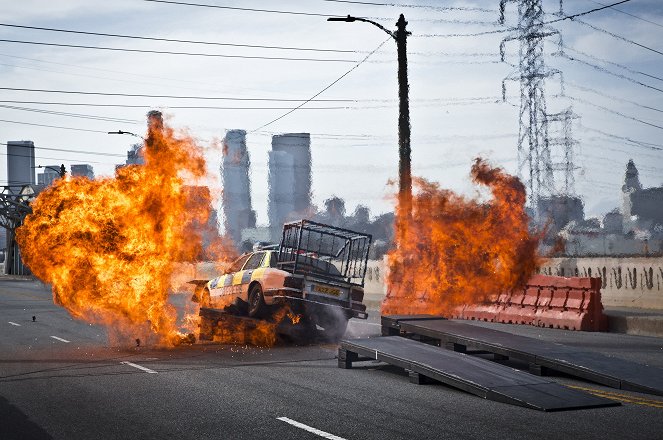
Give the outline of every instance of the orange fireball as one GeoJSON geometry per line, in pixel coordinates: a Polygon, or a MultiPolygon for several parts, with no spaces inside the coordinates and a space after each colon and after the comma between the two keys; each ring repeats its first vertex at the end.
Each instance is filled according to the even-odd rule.
{"type": "Polygon", "coordinates": [[[528,216],[525,210],[526,192],[521,182],[500,168],[493,168],[481,159],[476,159],[471,171],[473,182],[488,187],[493,199],[484,202],[467,198],[420,178],[413,179],[418,192],[413,198],[411,217],[397,208],[396,229],[396,247],[388,255],[388,292],[382,306],[382,314],[446,314],[459,305],[478,302],[522,284],[533,274],[540,260],[537,251],[540,236],[530,233],[528,216]]]}
{"type": "Polygon", "coordinates": [[[201,252],[201,233],[191,226],[206,224],[210,211],[209,197],[201,197],[188,186],[205,175],[206,167],[202,149],[189,137],[177,134],[159,120],[151,120],[144,150],[145,165],[130,165],[116,169],[116,177],[91,180],[81,177],[61,179],[41,193],[32,204],[32,212],[16,234],[24,261],[39,279],[52,285],[54,301],[64,307],[75,317],[89,322],[107,325],[112,333],[126,336],[151,334],[156,336],[156,343],[169,346],[180,341],[176,310],[168,301],[171,276],[177,261],[190,261],[201,252]]]}

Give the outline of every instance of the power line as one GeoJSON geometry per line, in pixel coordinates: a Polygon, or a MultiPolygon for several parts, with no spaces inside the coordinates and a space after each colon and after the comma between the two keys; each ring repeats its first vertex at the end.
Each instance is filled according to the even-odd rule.
{"type": "MultiPolygon", "coordinates": [[[[189,81],[179,78],[173,78],[151,75],[145,75],[132,72],[127,72],[108,69],[104,69],[86,66],[76,65],[69,63],[62,63],[51,61],[46,61],[39,59],[19,56],[0,53],[0,56],[18,59],[33,61],[41,63],[65,66],[70,68],[73,67],[80,69],[113,73],[124,75],[146,78],[153,79],[158,79],[175,82],[186,83],[190,83],[198,85],[203,84],[213,85],[210,83],[202,83],[199,81],[189,81]]],[[[61,74],[66,72],[57,72],[61,74]]]]}
{"type": "Polygon", "coordinates": [[[599,11],[611,8],[631,1],[632,0],[622,0],[611,4],[596,8],[583,12],[561,17],[557,19],[543,23],[546,24],[550,24],[562,21],[571,19],[572,20],[578,17],[590,14],[599,11]]]}
{"type": "MultiPolygon", "coordinates": [[[[0,100],[0,103],[9,104],[29,104],[70,106],[95,107],[139,108],[154,107],[152,104],[116,104],[94,103],[69,102],[55,101],[37,101],[15,100],[0,100]]],[[[427,103],[431,104],[440,103],[452,103],[479,102],[497,102],[503,99],[499,96],[486,96],[484,97],[437,98],[414,99],[409,102],[416,103],[427,103]]],[[[318,98],[312,102],[339,102],[358,103],[362,102],[375,103],[397,103],[396,99],[340,99],[336,100],[332,99],[327,100],[318,98]]],[[[224,109],[247,108],[245,107],[228,107],[206,106],[169,106],[163,106],[173,109],[224,109]]],[[[286,99],[285,102],[301,102],[301,99],[286,99]]],[[[257,99],[249,98],[250,101],[259,101],[264,99],[256,98],[257,99]]],[[[238,98],[240,101],[244,98],[238,98]]],[[[282,101],[277,99],[274,101],[282,101]]]]}
{"type": "Polygon", "coordinates": [[[76,48],[113,51],[137,53],[162,54],[173,55],[196,56],[204,57],[221,58],[250,59],[269,60],[292,61],[323,62],[331,62],[352,63],[356,61],[347,59],[331,59],[309,58],[279,57],[241,55],[216,54],[189,52],[164,51],[141,49],[120,48],[100,46],[92,46],[68,44],[40,42],[19,40],[0,39],[1,42],[59,47],[76,48]]]}
{"type": "Polygon", "coordinates": [[[657,151],[663,151],[663,145],[636,140],[626,136],[617,135],[583,125],[581,125],[580,128],[601,134],[610,138],[628,142],[636,146],[646,149],[657,151]]]}
{"type": "MultiPolygon", "coordinates": [[[[181,99],[216,100],[243,101],[262,101],[285,102],[300,102],[302,99],[286,98],[254,98],[232,97],[189,96],[169,95],[132,94],[124,93],[91,92],[83,91],[58,90],[46,89],[12,88],[10,87],[0,87],[0,90],[19,91],[46,93],[73,94],[80,95],[108,96],[129,97],[154,98],[181,99]]],[[[354,102],[350,99],[318,99],[317,102],[354,102]]]]}
{"type": "Polygon", "coordinates": [[[618,67],[627,71],[631,73],[642,75],[656,80],[663,81],[663,78],[661,77],[636,70],[624,65],[611,61],[598,57],[576,49],[563,45],[562,48],[569,50],[594,60],[598,61],[618,67]]]}
{"type": "MultiPolygon", "coordinates": [[[[122,154],[110,153],[99,152],[85,151],[76,150],[51,147],[46,147],[34,145],[34,149],[39,149],[52,151],[67,152],[72,153],[93,155],[102,156],[119,157],[126,158],[126,155],[122,154]]],[[[0,145],[7,146],[9,144],[0,142],[0,145]]],[[[16,145],[14,146],[29,148],[29,147],[21,145],[16,145]]]]}
{"type": "MultiPolygon", "coordinates": [[[[663,27],[663,25],[655,22],[630,13],[629,13],[617,8],[613,8],[614,11],[618,12],[623,14],[637,19],[657,26],[659,27],[663,27]]],[[[589,0],[593,3],[601,5],[605,5],[604,4],[593,0],[589,0]]]]}
{"type": "Polygon", "coordinates": [[[462,37],[481,36],[486,35],[499,34],[509,32],[515,30],[515,28],[510,28],[506,29],[499,29],[490,31],[486,31],[471,33],[464,33],[442,34],[414,34],[411,36],[420,37],[444,37],[442,38],[451,37],[462,37]]]}
{"type": "Polygon", "coordinates": [[[617,39],[634,45],[645,49],[663,56],[663,52],[640,43],[634,41],[620,35],[614,33],[581,20],[573,20],[573,21],[581,24],[591,28],[597,31],[611,36],[617,39]]]}
{"type": "MultiPolygon", "coordinates": [[[[463,34],[459,33],[451,34],[421,34],[415,36],[424,37],[457,37],[478,36],[496,34],[518,31],[518,28],[508,28],[506,29],[501,29],[490,31],[463,34]]],[[[542,25],[546,25],[566,20],[571,20],[581,22],[580,20],[572,20],[576,17],[582,16],[617,6],[617,5],[631,1],[632,0],[623,0],[618,2],[598,8],[596,8],[583,12],[571,15],[565,16],[552,20],[541,23],[542,25]]],[[[144,0],[147,1],[158,1],[156,0],[144,0]]]]}
{"type": "Polygon", "coordinates": [[[23,122],[19,121],[15,121],[0,119],[0,122],[11,123],[25,125],[53,128],[71,130],[78,131],[91,132],[107,134],[107,131],[97,130],[78,128],[58,126],[42,124],[23,122]]]}
{"type": "Polygon", "coordinates": [[[600,96],[614,100],[619,102],[626,103],[645,109],[663,113],[663,109],[658,108],[649,106],[633,101],[627,99],[604,93],[595,89],[583,86],[567,81],[566,81],[565,85],[570,86],[579,90],[592,93],[600,96]]]}
{"type": "Polygon", "coordinates": [[[340,0],[321,0],[327,2],[362,5],[375,6],[385,6],[396,7],[413,8],[430,9],[438,11],[458,11],[481,12],[488,12],[492,13],[497,11],[489,9],[474,7],[445,7],[429,5],[420,5],[397,3],[388,3],[366,2],[362,1],[340,0]]]}
{"type": "Polygon", "coordinates": [[[64,112],[49,110],[24,107],[0,104],[0,108],[5,108],[11,110],[27,111],[52,115],[72,117],[86,119],[96,120],[110,122],[134,124],[140,123],[143,121],[107,117],[95,115],[90,115],[64,112]]]}
{"type": "Polygon", "coordinates": [[[138,36],[122,34],[105,33],[75,30],[52,28],[0,23],[0,26],[7,27],[65,33],[110,37],[130,39],[168,42],[220,46],[283,50],[323,52],[344,53],[355,53],[358,51],[350,50],[324,49],[282,46],[262,45],[256,45],[233,43],[214,42],[194,40],[173,39],[165,38],[138,36]]]}
{"type": "MultiPolygon", "coordinates": [[[[42,159],[60,161],[69,163],[76,162],[69,159],[54,157],[34,156],[35,159],[42,159]]],[[[30,155],[26,155],[12,154],[4,152],[0,152],[0,154],[10,157],[25,157],[29,158],[34,157],[30,155]]],[[[90,161],[86,159],[86,163],[102,164],[111,165],[113,164],[109,162],[90,161]]]]}
{"type": "MultiPolygon", "coordinates": [[[[288,110],[292,107],[231,107],[209,106],[165,106],[143,105],[108,105],[110,106],[122,108],[143,108],[148,109],[152,108],[177,109],[218,110],[288,110]]],[[[144,122],[137,120],[130,120],[93,115],[87,115],[39,109],[5,105],[0,104],[0,108],[5,108],[13,110],[19,110],[30,111],[61,116],[67,116],[113,122],[136,124],[144,122]]],[[[374,106],[338,106],[316,107],[308,107],[303,110],[336,110],[367,109],[390,108],[393,106],[381,105],[374,106]]],[[[59,105],[69,105],[64,102],[59,105]]],[[[37,101],[32,104],[39,104],[37,101]]],[[[0,101],[2,103],[8,101],[0,101]]]]}
{"type": "MultiPolygon", "coordinates": [[[[113,108],[132,108],[147,109],[162,108],[162,109],[197,110],[290,110],[292,107],[260,107],[200,106],[160,105],[134,104],[106,104],[30,101],[22,101],[0,100],[0,108],[4,108],[16,110],[23,110],[65,116],[84,117],[88,119],[107,120],[111,122],[142,123],[137,120],[129,120],[93,115],[85,115],[40,109],[22,107],[7,105],[5,104],[19,104],[50,105],[113,108]]],[[[442,102],[438,101],[432,101],[424,102],[420,105],[416,105],[416,101],[411,101],[416,108],[447,106],[462,106],[482,104],[501,104],[501,100],[495,99],[486,99],[484,100],[471,100],[463,101],[459,100],[442,102]]],[[[373,105],[357,105],[314,107],[305,107],[304,110],[351,110],[374,109],[393,108],[393,105],[383,104],[377,104],[373,105]]]]}
{"type": "Polygon", "coordinates": [[[570,99],[574,101],[589,105],[612,114],[646,125],[663,130],[663,126],[651,123],[635,117],[623,113],[600,105],[596,104],[584,99],[568,96],[566,96],[570,99]]]}
{"type": "Polygon", "coordinates": [[[388,41],[392,38],[391,35],[386,39],[375,49],[364,58],[338,78],[314,95],[310,98],[290,110],[282,115],[270,121],[251,131],[252,132],[259,130],[281,119],[297,110],[309,102],[313,101],[315,98],[330,88],[365,62],[372,55],[378,50],[388,41]]]}
{"type": "Polygon", "coordinates": [[[335,17],[338,15],[330,15],[314,13],[280,10],[274,10],[251,8],[247,8],[226,6],[194,3],[165,0],[143,0],[147,2],[170,4],[174,5],[191,6],[208,8],[254,12],[272,13],[279,14],[324,17],[335,17]]]}
{"type": "Polygon", "coordinates": [[[578,62],[599,71],[628,81],[633,83],[659,92],[663,92],[663,89],[647,84],[635,79],[619,73],[613,72],[608,69],[601,66],[596,65],[580,59],[572,57],[564,53],[562,53],[559,55],[570,60],[578,62]]]}

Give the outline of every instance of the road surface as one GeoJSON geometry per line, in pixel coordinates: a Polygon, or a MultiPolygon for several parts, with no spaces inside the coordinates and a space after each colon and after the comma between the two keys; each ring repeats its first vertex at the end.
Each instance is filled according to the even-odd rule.
{"type": "MultiPolygon", "coordinates": [[[[562,384],[582,387],[592,392],[608,393],[624,405],[611,408],[545,413],[485,400],[443,385],[413,385],[401,370],[371,362],[350,370],[337,369],[336,345],[280,346],[267,349],[206,344],[163,350],[121,342],[110,343],[104,328],[72,319],[65,310],[53,304],[49,289],[38,282],[0,280],[0,439],[269,439],[459,439],[494,438],[517,439],[663,439],[663,398],[616,390],[566,377],[553,378],[562,384]]],[[[521,326],[497,325],[498,329],[573,345],[619,357],[663,367],[663,339],[628,335],[581,333],[521,326]]],[[[378,338],[380,330],[377,315],[367,321],[351,321],[347,335],[378,338]]]]}

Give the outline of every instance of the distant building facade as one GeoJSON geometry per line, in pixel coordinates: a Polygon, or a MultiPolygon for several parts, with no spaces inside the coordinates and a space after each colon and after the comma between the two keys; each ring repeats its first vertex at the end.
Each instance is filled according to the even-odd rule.
{"type": "Polygon", "coordinates": [[[269,154],[269,189],[268,212],[272,240],[278,241],[283,223],[296,217],[304,217],[309,216],[311,209],[311,141],[309,133],[290,133],[272,136],[272,148],[269,154]]]}
{"type": "Polygon", "coordinates": [[[571,222],[581,223],[584,219],[584,203],[579,197],[570,195],[554,195],[549,197],[540,198],[537,203],[537,216],[541,228],[546,228],[546,239],[553,239],[567,225],[571,222]]]}
{"type": "Polygon", "coordinates": [[[226,233],[238,247],[242,240],[242,230],[256,227],[256,215],[252,208],[249,171],[250,165],[250,159],[246,144],[246,130],[228,130],[224,139],[223,152],[223,158],[221,166],[221,172],[223,188],[223,196],[222,203],[224,218],[224,225],[226,233]]]}
{"type": "Polygon", "coordinates": [[[94,171],[92,166],[88,164],[72,164],[71,167],[71,176],[80,176],[85,177],[89,179],[94,179],[94,171]]]}
{"type": "Polygon", "coordinates": [[[35,185],[35,156],[34,143],[31,141],[7,141],[7,176],[9,186],[35,185]]]}
{"type": "Polygon", "coordinates": [[[623,211],[624,231],[627,233],[637,230],[651,230],[655,228],[663,228],[663,187],[642,188],[639,178],[639,174],[634,162],[630,160],[627,165],[625,180],[622,190],[623,196],[623,211]]]}
{"type": "Polygon", "coordinates": [[[596,219],[589,219],[581,221],[574,220],[569,222],[559,234],[565,241],[564,255],[569,256],[604,256],[663,255],[663,187],[643,188],[636,165],[631,159],[627,165],[621,192],[622,202],[622,210],[614,209],[603,216],[602,224],[596,219]]]}

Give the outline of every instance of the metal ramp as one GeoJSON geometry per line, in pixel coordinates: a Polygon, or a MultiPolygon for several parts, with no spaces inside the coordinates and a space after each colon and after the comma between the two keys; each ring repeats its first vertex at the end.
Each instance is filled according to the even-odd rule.
{"type": "Polygon", "coordinates": [[[547,370],[553,370],[615,388],[658,395],[663,395],[663,369],[657,368],[572,347],[460,322],[447,320],[443,318],[421,320],[418,316],[411,320],[402,316],[382,316],[383,334],[402,334],[408,336],[417,336],[426,340],[432,340],[442,346],[460,352],[465,352],[468,347],[495,354],[496,357],[517,359],[529,363],[531,372],[540,375],[545,374],[547,370]]]}
{"type": "Polygon", "coordinates": [[[432,379],[486,399],[543,411],[554,411],[616,406],[621,405],[617,402],[568,388],[555,382],[483,359],[452,351],[398,336],[392,336],[369,339],[342,340],[339,350],[338,362],[339,368],[352,368],[352,363],[369,360],[378,360],[408,370],[411,381],[420,384],[432,379]]]}

